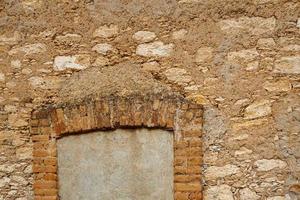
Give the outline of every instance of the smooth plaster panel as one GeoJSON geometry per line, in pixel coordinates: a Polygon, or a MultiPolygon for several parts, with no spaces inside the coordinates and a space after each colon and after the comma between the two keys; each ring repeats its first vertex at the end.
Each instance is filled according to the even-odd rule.
{"type": "Polygon", "coordinates": [[[87,134],[66,136],[58,140],[58,165],[59,187],[60,200],[162,200],[173,200],[173,134],[167,131],[156,129],[118,129],[114,131],[99,131],[87,134]]]}

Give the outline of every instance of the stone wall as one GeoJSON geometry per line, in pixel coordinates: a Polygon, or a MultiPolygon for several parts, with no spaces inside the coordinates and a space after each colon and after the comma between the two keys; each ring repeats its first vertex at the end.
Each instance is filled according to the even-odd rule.
{"type": "MultiPolygon", "coordinates": [[[[119,84],[121,94],[126,94],[136,87],[143,87],[144,81],[137,76],[129,82],[122,82],[122,78],[136,70],[144,71],[150,79],[168,86],[185,97],[205,106],[204,121],[204,157],[203,171],[204,199],[238,199],[294,200],[299,198],[300,164],[299,158],[300,132],[300,4],[298,0],[151,0],[76,0],[49,1],[41,0],[1,0],[0,6],[0,199],[11,200],[33,199],[32,142],[29,126],[30,113],[42,105],[62,101],[58,91],[64,91],[64,98],[78,99],[85,91],[93,92],[88,86],[82,85],[80,93],[70,93],[66,90],[59,90],[64,86],[75,82],[79,73],[91,70],[109,70],[109,66],[114,66],[115,75],[106,79],[109,88],[119,84]],[[130,71],[122,69],[122,63],[130,61],[136,68],[130,71]]],[[[102,80],[89,80],[92,85],[102,80]]]]}

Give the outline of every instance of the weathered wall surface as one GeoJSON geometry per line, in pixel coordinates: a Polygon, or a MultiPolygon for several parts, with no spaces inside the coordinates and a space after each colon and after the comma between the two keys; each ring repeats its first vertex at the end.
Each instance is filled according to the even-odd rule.
{"type": "MultiPolygon", "coordinates": [[[[300,3],[296,0],[220,0],[150,0],[145,1],[127,0],[46,1],[40,0],[13,1],[9,0],[1,0],[0,5],[0,147],[0,199],[32,199],[32,172],[31,168],[32,146],[28,125],[31,110],[44,103],[58,101],[57,94],[61,85],[68,84],[65,80],[77,71],[84,71],[90,68],[103,68],[127,61],[137,64],[137,70],[147,71],[152,78],[168,85],[185,96],[206,105],[205,121],[204,174],[205,199],[260,199],[275,200],[299,198],[300,163],[299,159],[300,105],[300,3]]],[[[125,94],[131,87],[127,87],[121,92],[125,94]]],[[[111,77],[112,84],[119,81],[111,77]]]]}
{"type": "Polygon", "coordinates": [[[162,130],[136,129],[118,129],[114,131],[93,132],[88,134],[69,136],[59,139],[57,143],[58,149],[58,160],[59,192],[62,200],[99,199],[107,200],[114,199],[129,199],[162,200],[173,199],[173,133],[162,130]]]}

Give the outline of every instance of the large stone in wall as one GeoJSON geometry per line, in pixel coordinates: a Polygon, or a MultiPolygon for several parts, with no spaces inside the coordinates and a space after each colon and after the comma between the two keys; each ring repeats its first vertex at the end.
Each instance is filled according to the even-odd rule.
{"type": "Polygon", "coordinates": [[[128,130],[116,129],[118,130],[105,132],[101,131],[87,134],[68,136],[59,139],[57,143],[58,155],[59,193],[62,200],[70,199],[74,200],[91,199],[120,199],[144,200],[145,199],[154,200],[156,199],[169,200],[173,199],[173,133],[162,130],[134,129],[126,129],[128,130]]]}
{"type": "Polygon", "coordinates": [[[239,17],[241,18],[233,19],[222,20],[218,23],[222,31],[227,34],[239,34],[244,32],[249,34],[252,35],[260,35],[266,33],[272,33],[275,29],[276,23],[276,19],[273,17],[269,18],[253,17],[239,17]]]}
{"type": "Polygon", "coordinates": [[[253,119],[270,115],[272,113],[271,102],[268,100],[259,100],[261,101],[256,101],[248,106],[247,108],[246,106],[244,117],[245,115],[245,119],[253,119]]]}
{"type": "Polygon", "coordinates": [[[291,86],[291,85],[290,81],[286,80],[281,80],[274,82],[266,81],[263,85],[264,89],[265,89],[270,92],[286,92],[292,89],[291,86]]]}
{"type": "Polygon", "coordinates": [[[167,70],[164,73],[169,81],[176,83],[180,85],[184,85],[188,84],[191,80],[191,76],[189,75],[185,69],[179,68],[171,68],[167,70]]]}
{"type": "Polygon", "coordinates": [[[174,45],[172,44],[164,44],[164,43],[160,41],[156,41],[152,43],[142,44],[138,45],[136,50],[136,54],[141,56],[148,57],[166,57],[170,56],[173,50],[174,45]]]}
{"type": "Polygon", "coordinates": [[[228,185],[222,184],[224,185],[213,186],[209,187],[204,193],[204,199],[207,200],[234,200],[233,194],[231,190],[231,187],[228,185]]]}
{"type": "Polygon", "coordinates": [[[41,43],[37,43],[33,44],[29,44],[21,47],[19,47],[14,48],[8,52],[9,55],[13,55],[19,53],[24,53],[25,55],[29,55],[41,53],[45,52],[47,49],[46,50],[46,45],[41,43]]]}
{"type": "Polygon", "coordinates": [[[300,74],[300,56],[291,56],[289,57],[283,57],[275,61],[275,66],[274,71],[275,73],[290,74],[300,74]]]}
{"type": "Polygon", "coordinates": [[[255,50],[257,49],[244,49],[246,50],[235,51],[237,52],[232,52],[228,53],[228,54],[227,58],[229,63],[236,64],[241,64],[241,65],[249,63],[254,61],[258,59],[259,53],[255,50]]]}
{"type": "Polygon", "coordinates": [[[15,31],[15,32],[9,35],[5,34],[7,35],[0,35],[0,45],[11,45],[16,44],[21,40],[21,36],[20,33],[15,31]]]}
{"type": "Polygon", "coordinates": [[[274,48],[276,44],[273,38],[260,38],[257,42],[257,48],[263,50],[270,50],[274,48]]]}
{"type": "Polygon", "coordinates": [[[0,82],[5,82],[5,75],[4,74],[0,72],[0,82]]]}
{"type": "Polygon", "coordinates": [[[146,31],[140,31],[136,32],[133,36],[133,39],[141,43],[144,43],[152,41],[156,38],[156,34],[154,32],[146,31]]]}
{"type": "Polygon", "coordinates": [[[4,187],[5,186],[10,183],[11,179],[7,177],[4,177],[0,179],[0,188],[4,187]]]}
{"type": "Polygon", "coordinates": [[[281,160],[271,159],[269,160],[265,159],[261,159],[263,160],[258,160],[253,164],[257,167],[257,171],[269,171],[276,168],[281,169],[285,168],[287,166],[286,162],[285,162],[281,160]]]}
{"type": "Polygon", "coordinates": [[[172,39],[177,40],[181,40],[185,39],[188,32],[186,29],[179,29],[181,30],[174,31],[172,34],[172,39]]]}
{"type": "Polygon", "coordinates": [[[210,180],[218,178],[224,178],[224,177],[232,175],[238,173],[240,171],[238,166],[233,165],[229,164],[221,167],[215,166],[213,166],[209,167],[205,172],[205,178],[208,180],[210,180]]]}
{"type": "Polygon", "coordinates": [[[72,33],[66,33],[68,34],[59,35],[55,37],[55,40],[59,42],[60,43],[68,44],[75,43],[79,43],[82,38],[82,36],[78,34],[72,33]]]}
{"type": "Polygon", "coordinates": [[[267,200],[287,200],[285,197],[281,196],[276,196],[272,197],[268,197],[267,200]]]}
{"type": "Polygon", "coordinates": [[[195,56],[195,61],[198,63],[206,62],[211,61],[211,60],[213,57],[213,48],[209,47],[203,47],[199,49],[198,49],[195,56]]]}
{"type": "Polygon", "coordinates": [[[260,199],[260,196],[256,194],[257,193],[253,191],[248,188],[244,188],[239,191],[240,195],[240,200],[256,200],[260,199]]]}
{"type": "Polygon", "coordinates": [[[109,52],[113,50],[113,46],[111,44],[105,43],[99,43],[101,44],[96,44],[92,49],[92,50],[97,52],[97,53],[105,55],[109,52]]]}
{"type": "Polygon", "coordinates": [[[37,88],[44,89],[58,89],[62,80],[58,77],[39,77],[35,76],[28,79],[28,80],[30,84],[34,89],[39,89],[37,88]]]}
{"type": "Polygon", "coordinates": [[[112,37],[117,35],[119,31],[119,29],[117,25],[113,25],[113,24],[111,25],[107,25],[101,26],[94,31],[93,36],[93,37],[108,38],[112,37]]]}
{"type": "Polygon", "coordinates": [[[22,117],[21,118],[21,114],[10,114],[8,117],[8,122],[9,126],[14,127],[14,128],[17,127],[23,127],[28,125],[28,123],[26,119],[22,117]]]}
{"type": "Polygon", "coordinates": [[[76,55],[72,56],[57,56],[55,57],[53,67],[55,71],[62,71],[68,69],[72,69],[79,70],[86,69],[90,63],[90,59],[88,56],[84,55],[76,55]]]}

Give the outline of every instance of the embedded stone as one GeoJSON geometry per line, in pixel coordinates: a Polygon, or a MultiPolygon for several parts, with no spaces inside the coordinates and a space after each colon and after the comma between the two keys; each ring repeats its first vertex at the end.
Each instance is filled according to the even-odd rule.
{"type": "Polygon", "coordinates": [[[0,165],[0,172],[9,173],[13,172],[15,169],[16,168],[12,165],[4,164],[6,165],[0,165]]]}
{"type": "Polygon", "coordinates": [[[26,179],[20,176],[13,176],[12,175],[11,180],[16,182],[21,185],[26,186],[24,185],[28,185],[28,181],[26,181],[26,179]]]}
{"type": "Polygon", "coordinates": [[[59,78],[55,77],[51,78],[52,77],[32,77],[28,79],[31,86],[36,89],[38,88],[45,89],[52,89],[59,88],[59,85],[61,81],[59,78]]]}
{"type": "Polygon", "coordinates": [[[179,2],[180,4],[187,3],[201,3],[204,1],[202,0],[180,0],[179,2]]]}
{"type": "Polygon", "coordinates": [[[299,52],[300,50],[300,45],[294,44],[290,44],[292,45],[283,46],[285,47],[281,48],[281,51],[292,51],[299,52]]]}
{"type": "Polygon", "coordinates": [[[14,48],[8,52],[9,55],[13,55],[19,53],[24,53],[26,55],[38,54],[41,53],[46,52],[47,48],[46,50],[46,45],[41,43],[37,43],[33,44],[29,44],[21,47],[18,47],[14,48]]]}
{"type": "Polygon", "coordinates": [[[156,34],[154,32],[146,31],[140,31],[136,32],[133,36],[133,39],[139,42],[144,43],[153,41],[156,37],[156,34]]]}
{"type": "Polygon", "coordinates": [[[263,38],[259,39],[257,43],[257,47],[260,49],[266,50],[274,48],[274,47],[276,44],[273,38],[263,38]]]}
{"type": "Polygon", "coordinates": [[[117,25],[113,25],[113,24],[109,26],[105,25],[98,28],[94,31],[93,36],[93,37],[108,38],[112,37],[117,35],[119,31],[119,29],[117,25]]]}
{"type": "Polygon", "coordinates": [[[11,63],[11,67],[15,69],[20,69],[21,68],[21,64],[20,60],[12,60],[11,63]]]}
{"type": "Polygon", "coordinates": [[[22,148],[18,148],[16,151],[16,154],[17,158],[21,160],[26,159],[31,159],[32,157],[32,147],[20,147],[22,148]]]}
{"type": "Polygon", "coordinates": [[[224,177],[232,175],[238,173],[240,171],[238,167],[234,165],[228,164],[229,165],[221,166],[222,167],[214,166],[208,167],[208,168],[205,172],[205,176],[207,180],[210,180],[220,178],[224,178],[224,177]]]}
{"type": "Polygon", "coordinates": [[[283,196],[276,196],[272,197],[268,197],[267,200],[285,200],[287,199],[283,196]]]}
{"type": "Polygon", "coordinates": [[[268,100],[260,100],[262,101],[257,101],[249,105],[245,110],[245,116],[244,114],[245,119],[253,119],[270,115],[272,111],[271,108],[271,102],[268,100]]]}
{"type": "Polygon", "coordinates": [[[188,72],[184,69],[180,68],[171,68],[167,70],[164,73],[168,80],[172,82],[176,83],[180,85],[183,85],[189,83],[191,80],[191,76],[186,73],[188,72]]]}
{"type": "Polygon", "coordinates": [[[285,168],[287,166],[286,162],[285,162],[281,160],[271,159],[269,160],[265,159],[261,159],[263,160],[258,160],[253,164],[257,167],[257,171],[270,171],[270,170],[278,168],[281,169],[285,168]]]}
{"type": "Polygon", "coordinates": [[[232,124],[232,128],[234,131],[245,130],[251,129],[256,127],[254,126],[260,126],[267,123],[268,121],[268,119],[263,118],[261,119],[256,119],[248,121],[246,121],[238,123],[234,123],[232,124]]]}
{"type": "Polygon", "coordinates": [[[55,71],[62,71],[68,69],[72,69],[79,70],[86,69],[90,63],[90,59],[88,56],[84,55],[76,55],[72,56],[57,56],[55,57],[53,67],[55,71]]]}
{"type": "Polygon", "coordinates": [[[300,74],[300,56],[291,56],[289,57],[283,57],[275,61],[275,67],[273,72],[277,73],[288,74],[300,74]]]}
{"type": "Polygon", "coordinates": [[[102,44],[98,44],[93,47],[92,50],[97,52],[98,53],[105,55],[110,51],[114,50],[113,49],[112,45],[107,43],[100,43],[102,44]]]}
{"type": "Polygon", "coordinates": [[[254,151],[248,149],[244,147],[241,147],[239,150],[235,151],[234,155],[237,157],[241,157],[246,154],[250,154],[254,151]]]}
{"type": "Polygon", "coordinates": [[[227,34],[239,34],[245,32],[251,35],[260,35],[266,33],[270,33],[274,32],[276,24],[276,19],[273,17],[269,18],[253,17],[243,17],[236,19],[232,19],[222,20],[218,23],[222,31],[227,34]]]}
{"type": "Polygon", "coordinates": [[[277,0],[254,0],[254,3],[260,5],[260,4],[264,4],[272,2],[272,3],[276,3],[279,1],[277,0]]]}
{"type": "Polygon", "coordinates": [[[109,59],[103,56],[98,56],[95,61],[94,60],[93,66],[104,66],[109,64],[109,59]]]}
{"type": "Polygon", "coordinates": [[[28,125],[28,122],[18,114],[10,114],[8,117],[8,124],[12,127],[23,127],[28,125]]]}
{"type": "Polygon", "coordinates": [[[79,42],[81,40],[82,36],[78,34],[68,33],[64,35],[63,35],[56,36],[56,38],[54,38],[60,42],[79,42]]]}
{"type": "Polygon", "coordinates": [[[206,62],[210,61],[213,57],[213,48],[209,47],[203,47],[199,49],[198,49],[195,56],[195,61],[198,63],[206,62]]]}
{"type": "Polygon", "coordinates": [[[257,49],[244,49],[246,50],[235,51],[237,52],[232,52],[228,53],[227,58],[230,63],[239,64],[246,64],[253,61],[256,61],[259,55],[259,53],[255,50],[257,49]]]}
{"type": "Polygon", "coordinates": [[[154,61],[150,62],[149,62],[142,64],[142,69],[146,71],[153,72],[158,72],[160,70],[160,66],[158,62],[154,61]]]}
{"type": "Polygon", "coordinates": [[[0,82],[4,82],[5,80],[5,75],[4,74],[0,72],[0,82]]]}
{"type": "Polygon", "coordinates": [[[10,89],[11,89],[17,86],[17,83],[13,81],[10,81],[6,83],[6,87],[10,89]]]}
{"type": "Polygon", "coordinates": [[[174,31],[172,34],[172,39],[176,40],[180,40],[184,39],[186,35],[188,32],[186,29],[179,29],[181,30],[174,31]]]}
{"type": "Polygon", "coordinates": [[[249,63],[248,62],[246,69],[248,71],[250,71],[257,70],[259,66],[259,62],[258,61],[254,61],[249,63]]]}
{"type": "MultiPolygon", "coordinates": [[[[198,91],[198,89],[202,86],[198,85],[191,85],[184,87],[184,89],[185,91],[191,93],[189,92],[194,92],[198,91]]],[[[203,99],[201,96],[200,99],[203,99]]],[[[202,102],[201,100],[200,102],[202,102]]],[[[197,100],[196,101],[197,103],[197,100]]]]}
{"type": "Polygon", "coordinates": [[[11,45],[19,43],[17,42],[20,41],[21,37],[21,35],[19,34],[20,33],[15,31],[11,37],[6,35],[0,35],[0,45],[11,45]]]}
{"type": "Polygon", "coordinates": [[[297,22],[296,27],[300,28],[300,18],[298,18],[297,22]]]}
{"type": "Polygon", "coordinates": [[[211,186],[205,191],[204,192],[204,199],[207,200],[234,200],[233,193],[231,190],[231,187],[228,185],[222,184],[224,185],[211,186]]]}
{"type": "Polygon", "coordinates": [[[257,193],[253,191],[248,188],[243,188],[245,189],[241,189],[239,192],[240,194],[240,200],[256,200],[260,199],[260,196],[256,194],[257,193]]]}
{"type": "Polygon", "coordinates": [[[291,89],[291,84],[289,80],[278,80],[280,81],[272,82],[266,81],[263,85],[264,89],[270,92],[283,92],[290,91],[291,89]]]}
{"type": "Polygon", "coordinates": [[[6,177],[2,177],[0,180],[0,188],[2,188],[3,187],[11,181],[11,179],[6,177]]]}
{"type": "Polygon", "coordinates": [[[31,174],[32,172],[32,165],[29,165],[22,171],[27,174],[31,174]]]}
{"type": "Polygon", "coordinates": [[[26,69],[22,69],[21,72],[22,74],[27,75],[31,74],[32,72],[33,71],[29,68],[24,68],[26,69]]]}
{"type": "Polygon", "coordinates": [[[164,44],[164,43],[160,41],[156,41],[152,43],[142,44],[138,45],[138,46],[136,50],[136,54],[141,56],[148,57],[166,57],[170,56],[173,50],[174,45],[172,44],[164,44]]]}

